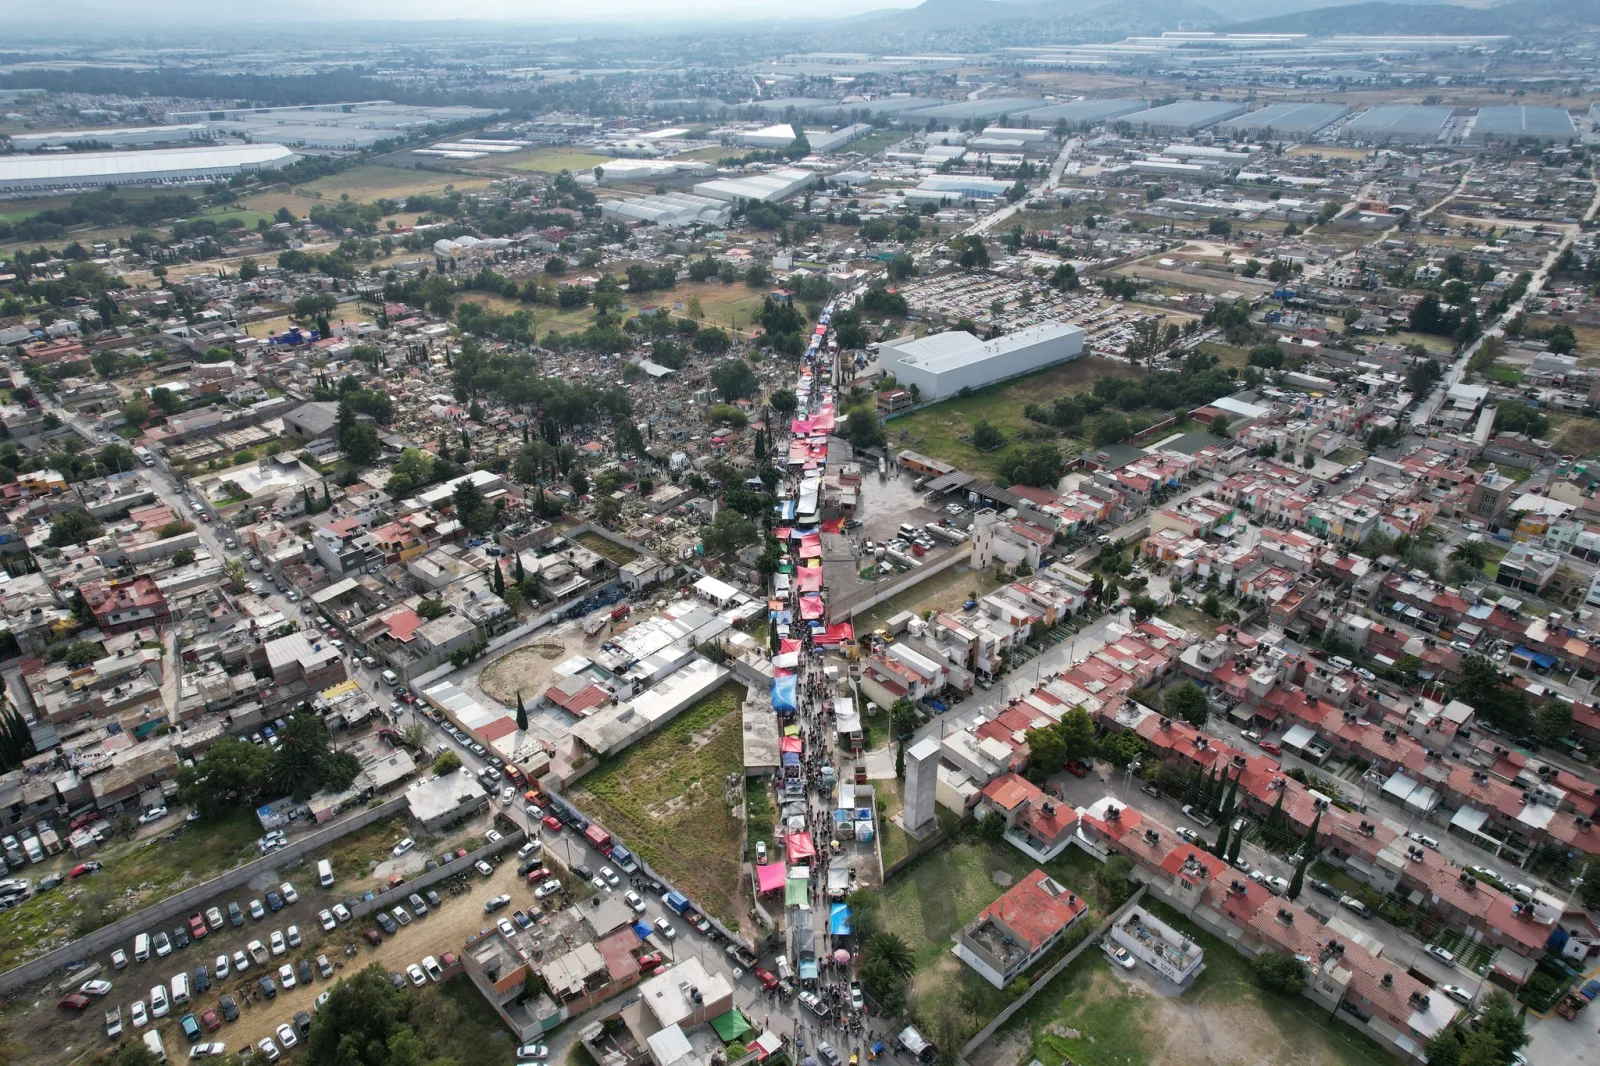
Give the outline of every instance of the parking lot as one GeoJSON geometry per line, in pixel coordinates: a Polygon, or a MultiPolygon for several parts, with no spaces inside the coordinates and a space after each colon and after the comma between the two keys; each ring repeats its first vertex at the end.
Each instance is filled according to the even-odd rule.
{"type": "MultiPolygon", "coordinates": [[[[169,1053],[187,1046],[177,1021],[182,1015],[216,1009],[223,994],[232,995],[241,1017],[201,1039],[225,1041],[232,1050],[258,1040],[310,1004],[347,965],[362,966],[375,959],[396,970],[459,944],[482,924],[481,902],[488,897],[479,877],[470,892],[451,893],[445,883],[435,887],[443,906],[372,947],[362,934],[374,921],[335,921],[333,930],[323,930],[318,913],[348,906],[395,874],[411,875],[446,847],[470,842],[468,834],[483,834],[488,818],[454,830],[447,840],[419,840],[414,850],[394,857],[392,847],[409,832],[403,818],[386,819],[353,832],[330,848],[263,873],[246,885],[207,901],[197,910],[207,935],[193,940],[187,919],[174,919],[170,928],[153,929],[149,961],[137,962],[132,938],[91,958],[89,969],[60,976],[32,1001],[14,1006],[9,1021],[30,1054],[26,1061],[44,1064],[69,1062],[85,1049],[107,1045],[104,1014],[114,1006],[122,1009],[123,1039],[138,1039],[130,1008],[135,999],[151,1006],[151,989],[158,984],[168,988],[179,972],[190,976],[190,1004],[149,1022],[161,1034],[169,1053]],[[258,978],[271,975],[276,986],[278,968],[286,962],[298,969],[302,959],[313,967],[310,986],[281,990],[274,1000],[264,1000],[258,978]],[[111,981],[113,989],[78,1012],[56,1006],[58,998],[91,978],[111,981]],[[325,857],[332,865],[336,882],[327,889],[317,883],[317,862],[325,857]],[[335,977],[315,977],[316,957],[325,953],[335,977]],[[159,931],[173,944],[165,956],[157,956],[155,936],[159,931]],[[228,955],[228,977],[217,981],[217,956],[228,955]],[[266,966],[249,957],[253,941],[269,958],[266,966]],[[237,904],[243,924],[231,924],[228,904],[237,904]],[[203,965],[211,987],[201,991],[196,973],[203,965]],[[128,960],[120,970],[113,963],[113,952],[122,951],[128,960]],[[281,909],[270,910],[267,892],[279,894],[281,909]],[[298,901],[287,903],[282,883],[289,882],[298,901]],[[282,934],[282,953],[273,956],[274,932],[282,934]],[[214,907],[222,921],[214,927],[204,917],[214,907]],[[262,918],[252,918],[252,901],[259,901],[262,918]],[[180,925],[190,942],[176,947],[180,925]],[[237,969],[236,952],[246,957],[248,968],[237,969]],[[299,947],[292,946],[291,926],[298,933],[299,947]],[[424,928],[431,931],[424,940],[415,934],[424,928]]],[[[495,884],[503,877],[507,887],[517,875],[497,869],[495,884]]],[[[518,907],[531,902],[524,887],[518,907]]]]}

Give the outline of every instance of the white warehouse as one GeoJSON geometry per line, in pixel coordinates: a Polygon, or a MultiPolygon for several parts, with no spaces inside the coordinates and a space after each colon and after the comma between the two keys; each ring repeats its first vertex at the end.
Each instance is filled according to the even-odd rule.
{"type": "Polygon", "coordinates": [[[300,157],[288,148],[275,144],[213,146],[120,152],[94,152],[0,157],[0,196],[99,189],[107,186],[172,185],[222,180],[239,173],[279,168],[293,163],[300,157]]]}
{"type": "Polygon", "coordinates": [[[920,338],[907,338],[883,344],[879,358],[885,372],[893,374],[902,387],[915,385],[924,399],[945,399],[965,388],[974,389],[1061,362],[1078,358],[1083,354],[1085,333],[1079,326],[1052,320],[985,342],[965,331],[951,331],[920,338]]]}
{"type": "Polygon", "coordinates": [[[698,224],[721,228],[730,224],[732,213],[732,203],[681,193],[669,192],[663,195],[643,197],[635,200],[608,200],[601,203],[601,218],[621,220],[627,222],[648,222],[664,228],[679,228],[698,224]]]}
{"type": "Polygon", "coordinates": [[[769,172],[740,176],[720,177],[714,180],[698,183],[693,188],[694,194],[724,201],[750,200],[768,203],[778,202],[796,194],[817,181],[817,175],[813,172],[791,168],[781,168],[769,172]]]}
{"type": "Polygon", "coordinates": [[[204,124],[187,124],[147,127],[121,128],[90,128],[31,133],[15,133],[10,136],[11,145],[18,151],[25,152],[43,148],[89,144],[108,145],[115,148],[209,140],[210,132],[204,124]]]}

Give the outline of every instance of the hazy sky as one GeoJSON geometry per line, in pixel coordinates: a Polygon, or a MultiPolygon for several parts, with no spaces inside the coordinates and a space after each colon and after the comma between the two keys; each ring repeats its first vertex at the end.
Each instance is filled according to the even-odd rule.
{"type": "MultiPolygon", "coordinates": [[[[914,6],[922,0],[810,0],[802,5],[772,0],[586,0],[577,3],[547,0],[349,0],[331,4],[318,0],[135,0],[64,0],[44,6],[32,0],[0,0],[0,23],[10,17],[26,23],[71,21],[98,16],[116,23],[147,21],[153,24],[175,20],[207,25],[231,22],[255,23],[280,18],[303,18],[312,22],[385,20],[396,21],[442,21],[464,19],[509,19],[554,23],[638,20],[644,24],[689,20],[806,19],[841,16],[882,9],[914,6]]],[[[848,50],[848,42],[840,42],[840,50],[848,50]]]]}

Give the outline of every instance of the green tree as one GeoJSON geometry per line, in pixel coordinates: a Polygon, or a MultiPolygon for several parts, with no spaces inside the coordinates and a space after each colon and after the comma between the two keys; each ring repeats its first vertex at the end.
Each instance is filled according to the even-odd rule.
{"type": "Polygon", "coordinates": [[[1200,687],[1191,681],[1186,681],[1166,691],[1163,697],[1163,709],[1169,717],[1180,719],[1198,728],[1204,727],[1209,715],[1209,707],[1205,693],[1200,687]]]}
{"type": "Polygon", "coordinates": [[[1093,878],[1097,888],[1111,909],[1119,907],[1131,896],[1134,889],[1130,881],[1134,867],[1131,859],[1124,855],[1114,855],[1094,871],[1093,878]]]}
{"type": "Polygon", "coordinates": [[[463,478],[455,486],[452,492],[452,505],[455,516],[472,532],[477,533],[487,529],[493,520],[494,512],[485,500],[480,489],[470,478],[463,478]]]}
{"type": "Polygon", "coordinates": [[[326,761],[329,755],[329,733],[322,719],[312,714],[294,714],[279,733],[280,743],[274,756],[270,777],[272,787],[279,792],[290,794],[301,800],[309,798],[317,789],[323,780],[326,761]]]}
{"type": "Polygon", "coordinates": [[[1534,717],[1533,733],[1543,742],[1549,745],[1555,745],[1569,737],[1572,731],[1573,713],[1571,705],[1559,698],[1550,698],[1539,708],[1534,717]]]}
{"type": "Polygon", "coordinates": [[[1100,742],[1099,749],[1100,756],[1119,768],[1125,767],[1142,755],[1145,749],[1143,738],[1130,730],[1109,734],[1100,742]]]}
{"type": "Polygon", "coordinates": [[[1230,828],[1228,823],[1225,819],[1219,829],[1217,840],[1211,850],[1218,858],[1225,858],[1229,850],[1229,838],[1230,828]]]}
{"type": "Polygon", "coordinates": [[[1304,987],[1305,977],[1304,965],[1292,955],[1285,952],[1269,951],[1257,955],[1251,965],[1258,982],[1266,989],[1287,996],[1298,995],[1304,987]]]}
{"type": "Polygon", "coordinates": [[[712,369],[709,376],[711,383],[725,403],[731,403],[739,398],[753,395],[760,385],[753,370],[743,359],[726,359],[717,363],[712,369]]]}
{"type": "Polygon", "coordinates": [[[517,693],[517,712],[516,721],[518,729],[524,732],[528,731],[528,718],[520,688],[517,693]]]}
{"type": "Polygon", "coordinates": [[[757,531],[754,524],[734,510],[729,508],[720,511],[714,521],[703,530],[702,541],[706,555],[714,557],[730,556],[757,539],[757,531]]]}
{"type": "Polygon", "coordinates": [[[904,979],[908,979],[916,972],[916,955],[899,935],[889,932],[880,932],[872,936],[866,943],[862,952],[863,961],[870,959],[880,960],[888,966],[890,970],[904,979]]]}
{"type": "Polygon", "coordinates": [[[101,658],[104,654],[104,650],[100,644],[93,641],[81,640],[75,642],[67,648],[64,657],[64,661],[69,668],[78,669],[89,665],[101,658]]]}
{"type": "Polygon", "coordinates": [[[0,703],[0,773],[6,773],[21,766],[23,762],[35,753],[31,732],[17,709],[0,703]]]}
{"type": "Polygon", "coordinates": [[[370,465],[378,457],[380,450],[380,443],[376,427],[371,423],[362,422],[352,425],[341,434],[340,440],[341,446],[347,458],[358,467],[370,465]]]}
{"type": "Polygon", "coordinates": [[[76,508],[52,520],[47,545],[51,547],[64,547],[75,544],[82,544],[101,535],[102,529],[83,508],[76,508]]]}
{"type": "Polygon", "coordinates": [[[1064,759],[1087,759],[1094,754],[1096,747],[1095,725],[1089,713],[1083,707],[1075,706],[1053,728],[1061,736],[1064,746],[1064,759]]]}
{"type": "Polygon", "coordinates": [[[1066,742],[1057,730],[1050,726],[1028,730],[1025,737],[1029,750],[1028,778],[1038,783],[1061,768],[1066,758],[1066,742]]]}
{"type": "Polygon", "coordinates": [[[433,772],[440,776],[445,776],[455,772],[461,768],[462,762],[458,754],[453,750],[447,750],[439,755],[432,765],[433,772]]]}

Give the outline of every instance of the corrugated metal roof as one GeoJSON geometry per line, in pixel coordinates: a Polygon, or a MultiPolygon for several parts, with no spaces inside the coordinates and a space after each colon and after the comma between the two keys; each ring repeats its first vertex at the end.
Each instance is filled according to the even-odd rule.
{"type": "Polygon", "coordinates": [[[127,177],[146,173],[160,174],[186,170],[199,171],[247,165],[275,167],[288,164],[297,158],[293,150],[277,144],[252,144],[121,152],[61,153],[35,156],[31,155],[0,158],[0,181],[83,179],[90,180],[96,177],[127,177]]]}

